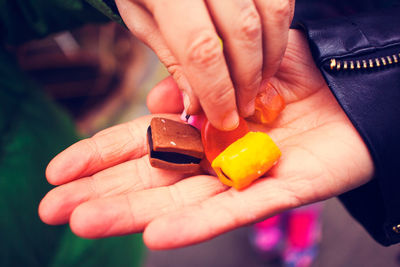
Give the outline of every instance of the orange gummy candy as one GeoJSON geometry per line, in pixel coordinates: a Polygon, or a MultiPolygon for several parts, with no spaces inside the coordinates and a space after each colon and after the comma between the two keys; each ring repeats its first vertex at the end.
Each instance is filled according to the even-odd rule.
{"type": "Polygon", "coordinates": [[[249,131],[246,121],[242,118],[240,118],[239,125],[235,130],[229,131],[223,131],[219,130],[212,126],[210,122],[207,119],[204,123],[201,132],[202,140],[206,157],[210,163],[223,151],[231,144],[240,138],[246,135],[249,131]]]}
{"type": "Polygon", "coordinates": [[[269,83],[267,83],[266,88],[258,94],[255,100],[255,110],[254,115],[249,118],[251,120],[258,123],[264,124],[268,124],[273,122],[277,118],[279,114],[285,107],[285,103],[283,98],[273,86],[269,83]]]}

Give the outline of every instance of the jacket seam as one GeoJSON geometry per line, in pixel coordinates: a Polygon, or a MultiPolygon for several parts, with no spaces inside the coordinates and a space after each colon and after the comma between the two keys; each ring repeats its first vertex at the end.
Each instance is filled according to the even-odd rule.
{"type": "Polygon", "coordinates": [[[374,44],[373,46],[369,38],[368,37],[361,28],[356,22],[349,19],[349,17],[344,17],[348,22],[349,23],[355,27],[363,37],[367,40],[368,44],[368,47],[373,47],[375,48],[374,44]]]}

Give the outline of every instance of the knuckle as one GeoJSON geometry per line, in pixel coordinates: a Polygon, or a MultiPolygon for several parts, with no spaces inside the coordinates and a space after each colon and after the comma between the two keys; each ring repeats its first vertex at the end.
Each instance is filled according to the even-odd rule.
{"type": "Polygon", "coordinates": [[[173,64],[165,64],[165,66],[169,74],[173,75],[178,72],[179,72],[179,65],[175,63],[171,63],[173,64]]]}
{"type": "Polygon", "coordinates": [[[252,7],[248,7],[242,12],[242,16],[239,20],[238,34],[239,38],[244,38],[250,41],[253,41],[258,39],[261,38],[262,27],[261,24],[260,17],[256,9],[252,7]]]}
{"type": "Polygon", "coordinates": [[[178,64],[171,64],[173,65],[168,65],[166,66],[167,70],[172,77],[173,77],[176,82],[180,81],[184,76],[182,69],[182,67],[178,64]]]}
{"type": "Polygon", "coordinates": [[[291,10],[290,1],[286,0],[275,0],[271,6],[270,11],[274,15],[276,20],[286,21],[291,15],[291,10]]]}
{"type": "Polygon", "coordinates": [[[87,181],[88,183],[88,187],[91,192],[92,193],[94,197],[92,198],[96,198],[100,197],[101,194],[99,190],[98,181],[99,177],[99,173],[97,173],[93,175],[88,177],[87,181]]]}
{"type": "Polygon", "coordinates": [[[194,64],[198,67],[206,68],[213,65],[221,59],[222,55],[222,49],[219,41],[216,34],[210,31],[203,31],[196,35],[196,36],[193,40],[189,45],[187,51],[187,58],[190,64],[194,64]]]}
{"type": "Polygon", "coordinates": [[[169,66],[178,65],[178,63],[176,59],[172,54],[170,50],[166,47],[161,47],[156,49],[154,48],[153,50],[156,54],[161,62],[163,64],[168,68],[169,66]]]}
{"type": "Polygon", "coordinates": [[[85,140],[80,141],[88,147],[90,152],[89,153],[91,156],[90,160],[93,161],[97,161],[104,162],[104,156],[101,152],[101,150],[99,147],[98,143],[96,142],[96,138],[93,137],[98,136],[102,134],[102,132],[99,132],[99,133],[91,138],[83,139],[85,140]]]}
{"type": "Polygon", "coordinates": [[[228,87],[222,87],[222,89],[218,89],[218,87],[213,87],[216,89],[208,90],[203,90],[202,92],[202,96],[199,97],[201,97],[203,101],[207,101],[207,103],[211,106],[226,106],[230,104],[234,99],[234,95],[233,90],[232,90],[228,87]]]}

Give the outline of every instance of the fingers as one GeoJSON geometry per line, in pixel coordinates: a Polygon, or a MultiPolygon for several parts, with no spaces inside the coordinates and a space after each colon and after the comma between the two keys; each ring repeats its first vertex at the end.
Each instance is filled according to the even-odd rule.
{"type": "Polygon", "coordinates": [[[177,84],[171,75],[169,77],[163,80],[154,87],[149,93],[147,97],[147,106],[151,113],[180,113],[184,110],[182,95],[179,89],[177,84]]]}
{"type": "MultiPolygon", "coordinates": [[[[160,60],[165,66],[170,74],[173,76],[179,87],[187,97],[185,109],[188,114],[196,113],[201,109],[200,104],[189,83],[183,72],[182,68],[170,51],[152,15],[143,7],[133,1],[120,0],[116,0],[119,11],[126,25],[132,33],[146,44],[156,53],[160,60]]],[[[158,105],[155,102],[152,107],[158,105]]]]}
{"type": "Polygon", "coordinates": [[[146,131],[151,117],[144,117],[134,121],[109,128],[100,132],[91,138],[85,139],[74,144],[56,156],[49,164],[46,171],[46,176],[49,182],[54,185],[59,185],[81,177],[87,176],[101,170],[115,165],[126,160],[143,156],[147,152],[146,141],[146,131]]]}
{"type": "Polygon", "coordinates": [[[197,243],[211,239],[220,234],[263,218],[272,216],[282,211],[299,205],[297,199],[292,197],[291,193],[284,189],[284,184],[279,179],[269,178],[265,178],[248,188],[242,191],[238,191],[231,189],[206,200],[202,203],[184,208],[153,220],[145,229],[143,238],[147,246],[151,249],[169,249],[197,243]]]}
{"type": "Polygon", "coordinates": [[[210,0],[206,1],[198,0],[188,1],[176,0],[172,5],[170,1],[141,0],[135,1],[117,0],[117,4],[124,20],[133,33],[148,44],[157,54],[166,66],[180,87],[184,91],[185,109],[189,115],[200,111],[199,100],[203,110],[212,124],[219,129],[229,130],[235,128],[238,124],[238,118],[237,107],[243,117],[251,115],[254,110],[254,99],[258,91],[261,79],[269,79],[277,71],[287,44],[289,26],[293,15],[294,7],[294,0],[275,0],[271,1],[255,0],[210,0]],[[218,38],[217,31],[224,40],[225,56],[221,47],[218,38]]]}
{"type": "Polygon", "coordinates": [[[194,92],[199,99],[203,109],[211,123],[218,128],[226,130],[236,128],[239,120],[236,105],[235,94],[221,45],[216,31],[204,2],[200,0],[187,1],[183,0],[177,0],[172,6],[168,1],[142,0],[153,16],[169,48],[178,61],[181,65],[184,73],[194,92]]]}
{"type": "Polygon", "coordinates": [[[252,0],[209,0],[207,3],[215,23],[222,38],[227,61],[235,87],[239,110],[242,116],[245,117],[252,115],[254,111],[254,100],[258,91],[261,80],[261,73],[263,61],[262,46],[262,27],[260,17],[256,8],[252,0]]]}
{"type": "Polygon", "coordinates": [[[84,203],[74,210],[71,216],[70,225],[73,232],[81,237],[94,238],[112,236],[138,232],[143,230],[150,221],[159,216],[178,209],[195,204],[223,191],[227,189],[215,177],[207,176],[198,176],[185,179],[171,186],[165,187],[160,187],[119,196],[94,200],[84,203]]]}
{"type": "Polygon", "coordinates": [[[166,66],[180,87],[184,91],[185,109],[189,115],[200,111],[199,100],[203,110],[212,124],[219,129],[229,130],[235,128],[238,124],[237,106],[241,115],[246,117],[252,114],[254,110],[254,102],[261,80],[270,78],[277,70],[287,44],[289,26],[292,18],[294,7],[294,0],[276,0],[272,1],[252,0],[231,1],[227,0],[206,0],[208,6],[201,0],[188,1],[178,0],[173,4],[168,1],[138,0],[143,6],[133,1],[118,0],[117,4],[124,20],[133,33],[148,44],[157,54],[166,66]],[[216,28],[223,38],[226,53],[224,54],[219,42],[216,28]]]}
{"type": "MultiPolygon", "coordinates": [[[[76,143],[57,155],[49,164],[46,171],[47,180],[54,185],[58,185],[66,183],[79,178],[91,175],[97,172],[131,159],[139,158],[147,153],[147,141],[146,136],[147,128],[152,116],[146,116],[130,122],[109,128],[100,132],[92,137],[76,143]]],[[[175,118],[173,115],[171,118],[175,118]]]]}
{"type": "Polygon", "coordinates": [[[260,178],[249,187],[241,191],[231,189],[219,194],[200,203],[159,217],[150,222],[146,228],[143,237],[146,244],[150,249],[170,249],[194,244],[208,240],[233,229],[273,216],[281,212],[330,197],[336,193],[329,184],[333,182],[337,183],[337,179],[331,179],[325,175],[324,169],[315,163],[315,156],[306,150],[280,146],[282,150],[282,157],[277,165],[268,172],[268,177],[260,178]]]}
{"type": "Polygon", "coordinates": [[[128,161],[97,173],[92,176],[83,178],[58,187],[49,192],[40,203],[39,210],[39,214],[41,218],[45,223],[53,225],[67,223],[72,212],[77,206],[84,202],[95,199],[126,194],[155,187],[164,186],[173,184],[184,177],[184,174],[155,168],[151,168],[147,155],[139,159],[128,161]]]}
{"type": "Polygon", "coordinates": [[[261,21],[263,29],[263,52],[264,56],[263,61],[263,80],[268,79],[274,75],[278,69],[286,48],[288,40],[288,32],[293,17],[294,9],[294,0],[276,0],[272,1],[254,0],[255,3],[261,17],[261,21]]]}

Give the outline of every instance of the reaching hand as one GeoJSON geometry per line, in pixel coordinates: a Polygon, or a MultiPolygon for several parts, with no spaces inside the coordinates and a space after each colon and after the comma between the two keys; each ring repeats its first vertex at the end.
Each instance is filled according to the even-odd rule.
{"type": "MultiPolygon", "coordinates": [[[[287,106],[273,125],[266,127],[251,125],[253,129],[265,131],[275,140],[283,155],[276,166],[246,189],[239,191],[222,185],[216,177],[205,175],[190,176],[154,168],[149,165],[145,137],[151,116],[145,117],[107,129],[88,139],[78,142],[61,153],[49,164],[46,175],[49,182],[59,186],[48,193],[40,204],[39,213],[43,221],[50,224],[70,223],[72,231],[82,237],[95,238],[127,234],[144,231],[144,240],[149,247],[155,249],[173,248],[203,241],[246,224],[255,222],[283,211],[332,197],[357,187],[369,181],[373,173],[373,164],[366,146],[332,95],[314,64],[304,37],[298,31],[290,31],[287,51],[278,72],[271,81],[286,100],[287,106]]],[[[154,89],[173,92],[177,90],[177,85],[168,80],[154,89]]],[[[169,102],[163,101],[163,107],[155,104],[149,108],[153,111],[177,105],[178,98],[171,98],[169,102]]],[[[150,96],[149,103],[158,98],[154,91],[150,96]]],[[[169,117],[178,119],[178,115],[164,115],[169,117]]]]}
{"type": "Polygon", "coordinates": [[[294,13],[294,0],[234,0],[193,0],[189,1],[151,0],[115,0],[121,16],[131,32],[153,49],[167,68],[179,86],[184,92],[185,108],[188,114],[198,112],[201,106],[210,121],[215,127],[226,130],[236,128],[238,123],[237,106],[242,116],[246,117],[252,114],[254,110],[254,100],[259,88],[261,80],[267,79],[274,75],[278,68],[284,53],[287,43],[289,27],[294,13]],[[218,35],[223,39],[223,50],[218,35]]]}

